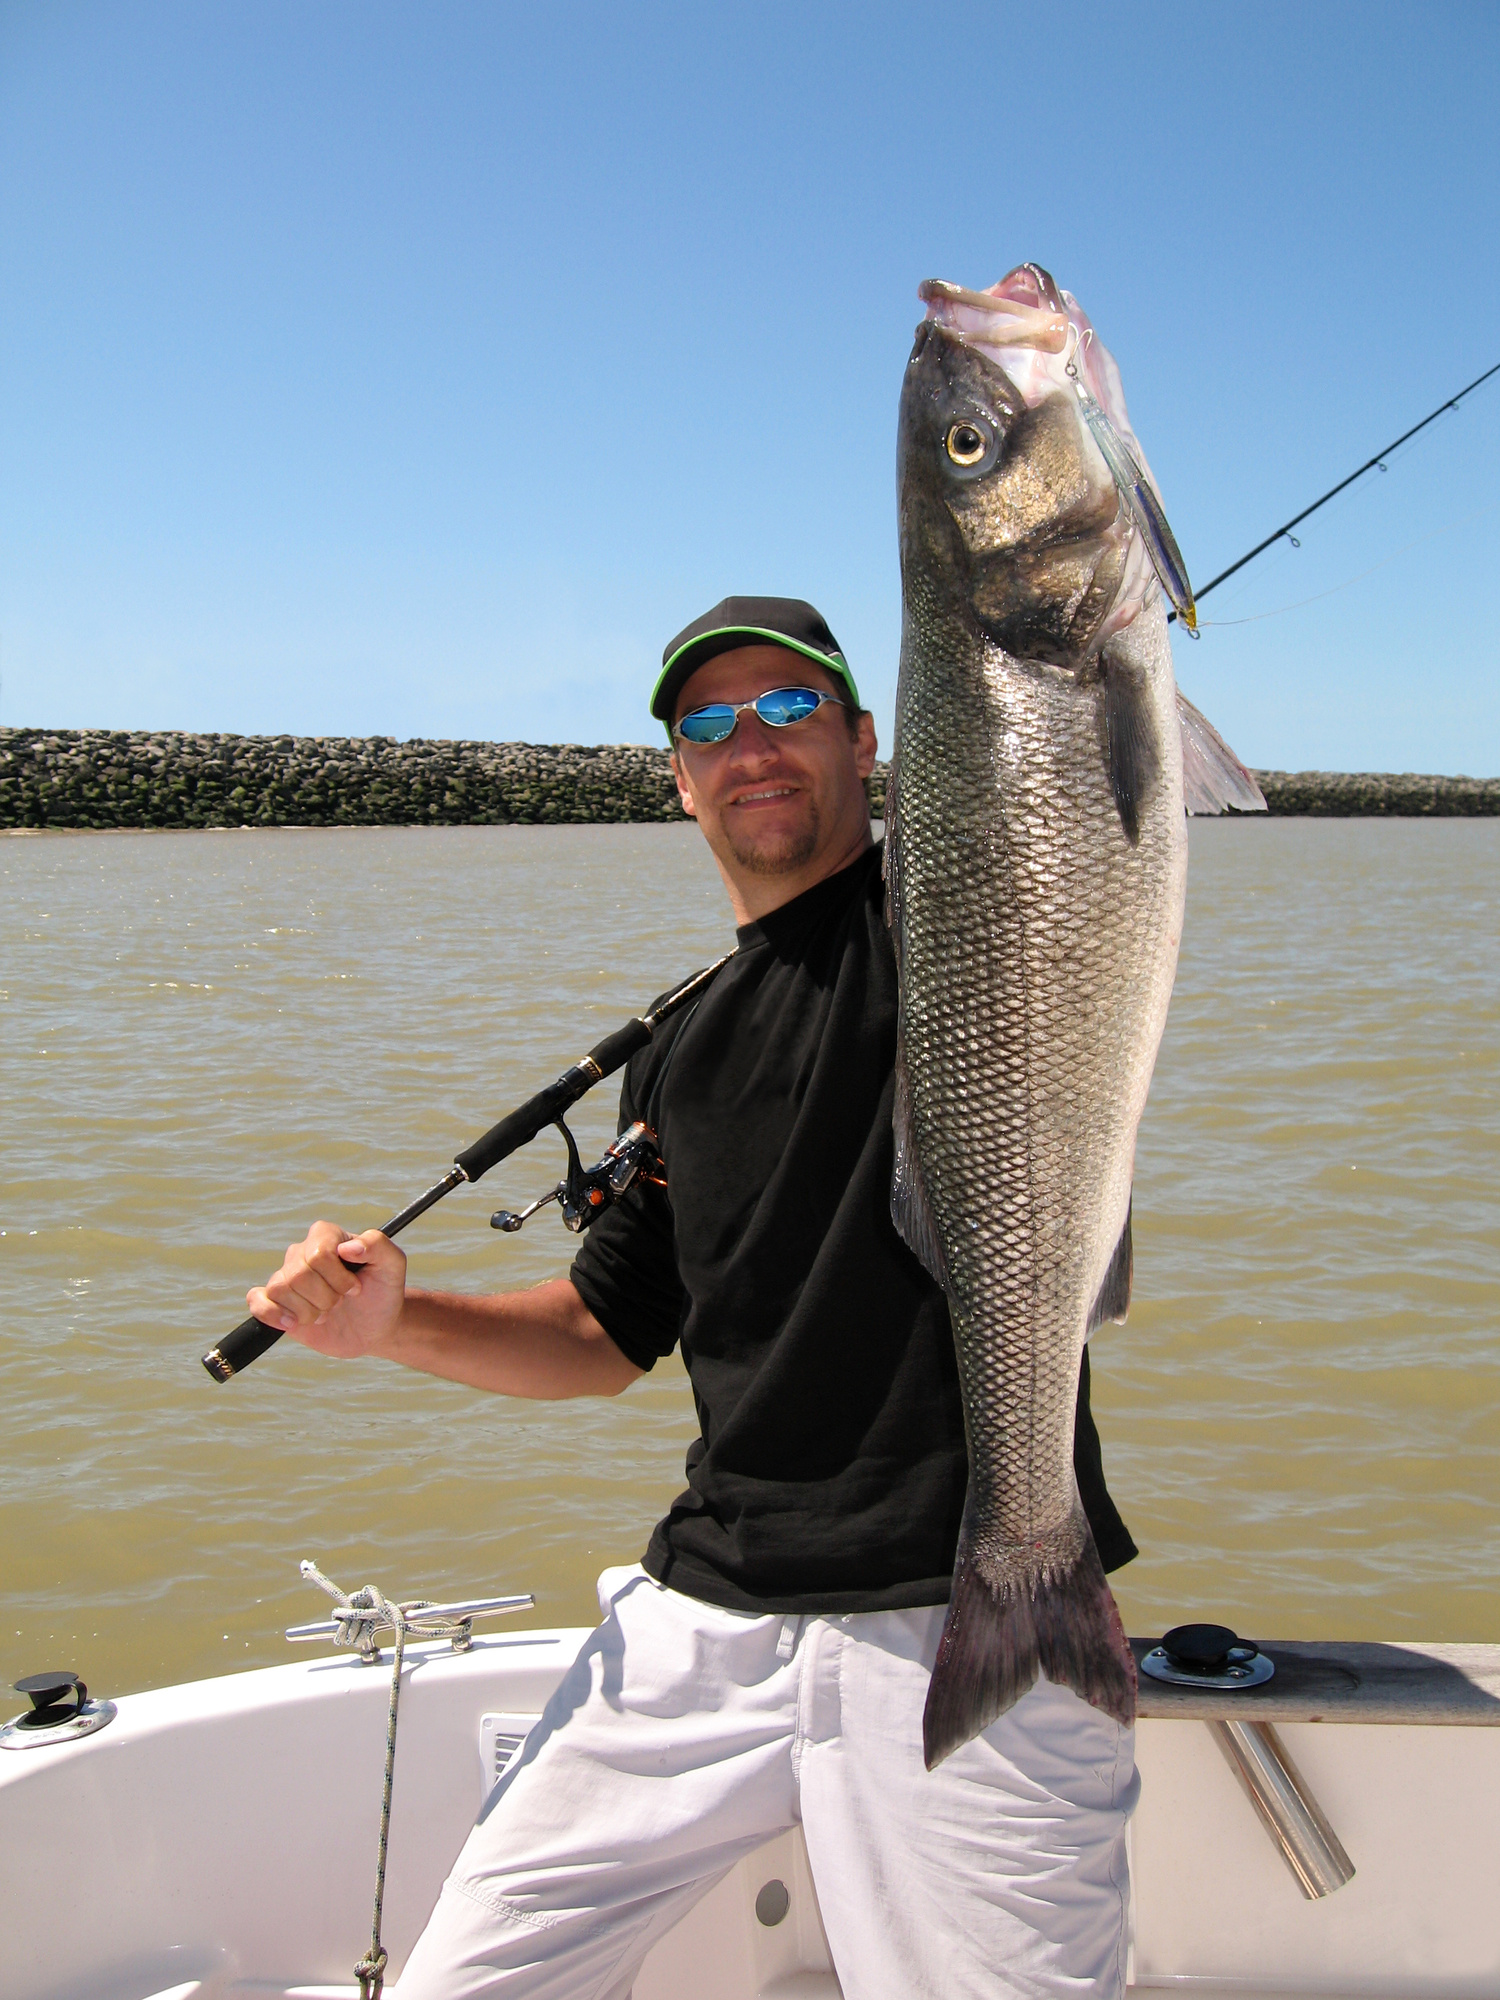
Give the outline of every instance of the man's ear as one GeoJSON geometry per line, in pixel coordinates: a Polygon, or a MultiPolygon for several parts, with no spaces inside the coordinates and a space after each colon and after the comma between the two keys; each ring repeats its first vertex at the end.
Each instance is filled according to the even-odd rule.
{"type": "Polygon", "coordinates": [[[670,754],[671,766],[682,806],[686,815],[696,817],[696,811],[687,780],[678,752],[674,749],[670,754]]]}
{"type": "Polygon", "coordinates": [[[857,718],[855,745],[857,770],[861,779],[869,779],[877,759],[878,743],[873,715],[868,711],[862,711],[857,718]]]}

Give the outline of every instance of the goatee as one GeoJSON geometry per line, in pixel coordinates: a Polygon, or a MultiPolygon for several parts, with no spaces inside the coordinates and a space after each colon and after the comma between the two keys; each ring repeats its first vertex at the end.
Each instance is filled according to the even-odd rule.
{"type": "Polygon", "coordinates": [[[806,823],[796,831],[774,836],[753,844],[726,831],[726,841],[737,864],[748,871],[762,876],[773,876],[796,871],[809,861],[817,848],[820,829],[817,808],[810,804],[806,823]]]}

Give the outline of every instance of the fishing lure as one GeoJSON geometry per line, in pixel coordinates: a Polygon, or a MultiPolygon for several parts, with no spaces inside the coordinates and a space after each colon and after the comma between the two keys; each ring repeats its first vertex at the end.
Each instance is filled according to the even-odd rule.
{"type": "MultiPolygon", "coordinates": [[[[1193,593],[1182,555],[1148,475],[1084,381],[1078,363],[1079,341],[1065,364],[1065,372],[1073,385],[1085,423],[1142,538],[1156,574],[1184,627],[1197,637],[1197,616],[1193,593]]],[[[1091,331],[1081,337],[1091,339],[1091,331]]]]}

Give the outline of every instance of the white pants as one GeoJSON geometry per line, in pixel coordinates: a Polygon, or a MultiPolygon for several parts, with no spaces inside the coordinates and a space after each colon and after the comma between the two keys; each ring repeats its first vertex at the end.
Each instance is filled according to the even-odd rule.
{"type": "Polygon", "coordinates": [[[602,1625],[591,1635],[513,1766],[491,1795],[399,1980],[399,2000],[625,2000],[646,1952],[742,1857],[801,1820],[832,1957],[846,2000],[971,2000],[998,1995],[1114,2000],[1123,1992],[1127,1890],[1124,1827],[1138,1795],[1131,1734],[1063,1688],[1041,1681],[1012,1711],[930,1773],[923,1767],[920,1720],[943,1615],[941,1608],[796,1619],[723,1611],[663,1587],[636,1568],[600,1577],[602,1625]]]}

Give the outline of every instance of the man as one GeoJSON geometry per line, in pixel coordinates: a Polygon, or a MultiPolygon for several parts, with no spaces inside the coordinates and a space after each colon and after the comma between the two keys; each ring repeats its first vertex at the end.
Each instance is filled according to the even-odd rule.
{"type": "MultiPolygon", "coordinates": [[[[1136,1796],[1131,1732],[1043,1680],[1012,1711],[930,1773],[923,1767],[920,1718],[948,1591],[966,1478],[961,1404],[946,1304],[889,1217],[896,978],[864,785],[877,753],[874,726],[827,624],[800,600],[729,598],[668,645],[651,712],[669,725],[678,791],[711,845],[739,927],[739,951],[696,1007],[673,1019],[625,1071],[621,1124],[642,1116],[659,1132],[670,1191],[640,1186],[592,1227],[568,1277],[522,1294],[472,1298],[405,1290],[403,1253],[375,1230],[356,1236],[320,1222],[249,1302],[255,1314],[328,1355],[376,1355],[511,1396],[615,1395],[680,1341],[703,1428],[687,1459],[688,1486],[653,1534],[642,1565],[600,1578],[602,1621],[478,1822],[400,1981],[403,2000],[495,1995],[622,2000],[645,1953],[736,1860],[801,1820],[835,1965],[848,2000],[1120,1992],[1123,1986],[1126,1819],[1136,1796]]],[[[1136,1552],[1103,1486],[1084,1363],[1075,1460],[1084,1501],[1107,1568],[1136,1552]]]]}

